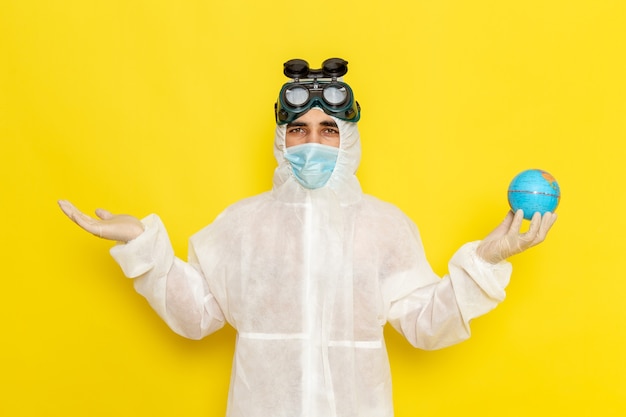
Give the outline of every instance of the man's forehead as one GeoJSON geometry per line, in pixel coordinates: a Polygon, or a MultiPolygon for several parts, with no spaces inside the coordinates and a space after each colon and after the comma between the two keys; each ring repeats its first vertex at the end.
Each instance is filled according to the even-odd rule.
{"type": "Polygon", "coordinates": [[[335,120],[321,109],[316,107],[314,107],[293,121],[288,125],[298,125],[319,124],[327,126],[337,126],[335,120]]]}

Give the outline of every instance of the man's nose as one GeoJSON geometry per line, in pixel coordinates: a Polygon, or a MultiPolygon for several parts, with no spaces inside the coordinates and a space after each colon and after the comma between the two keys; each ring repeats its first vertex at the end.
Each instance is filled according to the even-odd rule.
{"type": "Polygon", "coordinates": [[[307,143],[314,143],[321,144],[321,137],[320,133],[316,131],[311,131],[307,137],[306,142],[307,143]]]}

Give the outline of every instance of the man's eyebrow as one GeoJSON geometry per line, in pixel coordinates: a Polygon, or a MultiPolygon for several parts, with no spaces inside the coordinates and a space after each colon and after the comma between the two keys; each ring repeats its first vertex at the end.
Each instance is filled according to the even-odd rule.
{"type": "MultiPolygon", "coordinates": [[[[294,127],[298,127],[309,126],[309,123],[304,122],[300,121],[294,121],[292,122],[287,124],[287,128],[294,127]]],[[[336,127],[338,127],[335,121],[331,119],[332,120],[324,120],[320,122],[321,126],[338,128],[336,127]]]]}

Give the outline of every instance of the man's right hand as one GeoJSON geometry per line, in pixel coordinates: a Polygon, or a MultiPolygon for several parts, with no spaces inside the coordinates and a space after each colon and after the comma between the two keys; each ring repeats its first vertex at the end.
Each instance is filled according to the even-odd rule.
{"type": "Polygon", "coordinates": [[[144,227],[140,220],[133,216],[129,215],[115,215],[104,209],[97,209],[95,213],[99,218],[90,217],[79,210],[71,203],[65,200],[59,200],[58,203],[63,212],[80,227],[96,236],[101,238],[123,242],[127,242],[132,240],[139,236],[144,231],[144,227]]]}
{"type": "Polygon", "coordinates": [[[533,215],[528,231],[522,232],[520,231],[523,219],[523,211],[518,209],[516,213],[509,211],[504,221],[485,238],[482,240],[477,249],[477,253],[480,257],[488,262],[495,264],[504,260],[511,256],[518,254],[544,241],[548,232],[558,217],[555,213],[547,212],[542,215],[538,212],[533,215]]]}

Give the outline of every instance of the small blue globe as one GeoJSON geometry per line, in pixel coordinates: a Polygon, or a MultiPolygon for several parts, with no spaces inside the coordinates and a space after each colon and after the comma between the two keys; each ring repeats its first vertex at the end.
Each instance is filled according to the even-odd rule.
{"type": "Polygon", "coordinates": [[[522,172],[515,176],[511,182],[508,189],[508,201],[511,208],[514,212],[520,209],[523,210],[525,219],[530,220],[535,212],[543,214],[547,212],[554,212],[559,204],[560,198],[560,189],[558,184],[553,176],[547,172],[539,169],[531,169],[522,172]]]}

